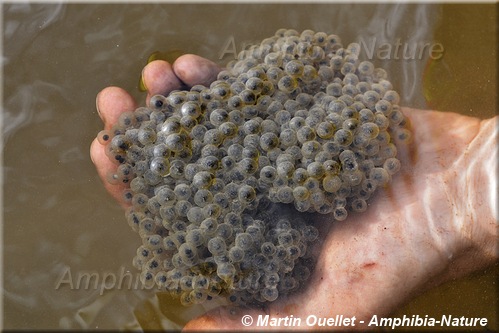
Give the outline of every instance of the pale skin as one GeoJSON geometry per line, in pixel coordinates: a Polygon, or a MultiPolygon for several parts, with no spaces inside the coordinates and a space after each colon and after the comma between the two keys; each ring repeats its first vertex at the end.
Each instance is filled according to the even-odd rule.
{"type": "MultiPolygon", "coordinates": [[[[497,194],[497,148],[497,117],[485,120],[452,113],[403,108],[404,114],[409,118],[413,135],[411,143],[407,146],[398,144],[399,155],[403,168],[393,178],[390,186],[379,191],[370,202],[366,213],[352,214],[343,222],[334,222],[331,216],[317,216],[317,223],[321,231],[321,243],[317,255],[317,265],[304,289],[288,297],[280,298],[263,309],[229,311],[226,307],[218,308],[188,323],[183,330],[218,330],[255,329],[241,325],[241,317],[248,313],[256,319],[259,314],[268,314],[272,317],[292,316],[303,319],[312,314],[318,317],[333,317],[337,315],[356,317],[355,326],[344,329],[367,329],[358,321],[363,320],[367,324],[373,315],[388,315],[421,292],[447,281],[483,269],[497,261],[498,225],[494,190],[497,194]]],[[[153,61],[145,67],[142,74],[148,92],[147,101],[153,94],[165,94],[184,85],[208,84],[215,79],[220,67],[205,59],[194,55],[183,55],[171,65],[164,61],[153,61]]],[[[109,87],[102,90],[97,97],[97,108],[107,130],[112,126],[122,112],[134,110],[138,105],[126,91],[117,87],[109,87]]],[[[108,191],[126,208],[120,196],[125,186],[111,185],[106,182],[106,174],[117,167],[105,155],[103,146],[95,139],[91,146],[91,157],[108,191]]]]}

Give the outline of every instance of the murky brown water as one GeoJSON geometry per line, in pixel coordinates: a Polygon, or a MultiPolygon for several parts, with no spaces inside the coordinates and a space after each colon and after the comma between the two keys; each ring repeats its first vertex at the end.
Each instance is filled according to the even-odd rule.
{"type": "MultiPolygon", "coordinates": [[[[122,211],[104,190],[89,158],[88,149],[101,124],[95,110],[95,95],[107,85],[120,85],[142,101],[145,96],[137,87],[141,70],[151,52],[179,50],[204,56],[223,64],[233,58],[233,53],[222,51],[232,40],[238,52],[245,43],[256,42],[272,34],[279,28],[310,29],[338,34],[346,43],[362,38],[366,41],[376,37],[378,43],[394,41],[441,43],[446,51],[443,58],[427,65],[428,56],[421,60],[389,59],[376,62],[388,70],[391,81],[403,97],[402,105],[425,108],[427,98],[432,107],[441,110],[452,110],[483,118],[493,116],[497,107],[495,5],[338,5],[334,4],[308,5],[285,4],[269,5],[90,4],[86,5],[4,4],[2,8],[3,22],[3,112],[3,222],[3,307],[5,328],[157,328],[179,328],[190,318],[202,312],[203,308],[183,309],[170,299],[133,286],[139,276],[130,262],[141,240],[127,225],[122,211]],[[102,280],[107,272],[110,285],[112,277],[123,278],[121,289],[117,280],[114,288],[101,294],[102,280]],[[100,280],[91,279],[88,288],[75,288],[78,277],[83,287],[91,273],[97,274],[100,280]]],[[[496,268],[472,277],[447,284],[423,295],[397,313],[428,315],[452,314],[488,318],[492,328],[497,328],[496,313],[497,305],[496,268]]]]}

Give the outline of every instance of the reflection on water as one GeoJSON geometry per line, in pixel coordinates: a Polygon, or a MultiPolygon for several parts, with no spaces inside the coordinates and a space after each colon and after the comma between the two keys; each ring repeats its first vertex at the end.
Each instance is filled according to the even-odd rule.
{"type": "MultiPolygon", "coordinates": [[[[129,90],[141,102],[145,96],[138,88],[137,78],[149,55],[156,51],[167,52],[173,50],[199,54],[223,64],[230,60],[231,54],[220,55],[228,39],[233,38],[237,51],[246,43],[259,41],[280,28],[310,29],[338,34],[344,42],[376,38],[377,46],[398,38],[405,43],[434,41],[435,35],[444,46],[451,45],[454,36],[452,23],[455,16],[470,26],[478,24],[469,16],[463,19],[468,7],[449,10],[449,6],[392,4],[372,5],[295,5],[287,4],[265,5],[184,5],[174,4],[120,5],[32,4],[24,3],[3,5],[4,73],[3,135],[4,139],[4,325],[8,328],[123,328],[154,327],[179,328],[190,318],[203,312],[204,308],[182,308],[167,296],[150,291],[116,287],[101,291],[100,287],[72,288],[68,280],[56,287],[69,268],[76,277],[78,273],[119,274],[121,269],[136,273],[130,262],[141,240],[129,228],[120,209],[105,192],[88,157],[89,144],[102,126],[95,111],[95,96],[104,86],[117,85],[129,90]],[[239,28],[241,21],[245,22],[244,29],[239,28]]],[[[447,285],[421,297],[399,313],[425,314],[434,311],[463,315],[472,308],[478,316],[485,316],[494,322],[495,287],[490,283],[495,276],[494,271],[485,275],[447,285]],[[453,308],[450,304],[461,298],[464,308],[453,308]]],[[[422,85],[422,74],[428,59],[426,54],[421,60],[377,59],[374,64],[387,69],[391,81],[403,97],[401,105],[426,108],[422,85]]],[[[483,82],[493,80],[487,91],[495,92],[494,70],[483,70],[468,79],[483,82]]],[[[486,110],[495,110],[494,93],[482,95],[481,102],[482,118],[492,114],[486,110]]],[[[458,75],[463,67],[458,65],[460,52],[452,50],[453,57],[446,55],[446,66],[458,75]]],[[[495,55],[489,53],[481,61],[485,64],[495,64],[495,55]]],[[[494,26],[494,22],[476,14],[482,26],[494,26]]],[[[482,5],[473,9],[480,13],[494,11],[482,5]]],[[[493,40],[485,39],[481,42],[494,50],[493,40]]],[[[465,29],[461,33],[474,38],[473,29],[465,29]]],[[[446,103],[446,108],[460,110],[458,104],[446,103]]],[[[440,96],[434,86],[428,87],[436,97],[440,96]]],[[[462,88],[452,92],[453,96],[462,95],[462,88]]]]}

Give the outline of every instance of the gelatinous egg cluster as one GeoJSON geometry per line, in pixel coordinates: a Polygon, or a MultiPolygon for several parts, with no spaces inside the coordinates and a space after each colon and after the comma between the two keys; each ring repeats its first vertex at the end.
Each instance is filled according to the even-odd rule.
{"type": "Polygon", "coordinates": [[[237,304],[269,302],[298,288],[309,276],[314,263],[309,246],[318,238],[318,231],[309,215],[296,212],[331,214],[331,220],[344,220],[350,211],[361,212],[367,209],[367,201],[377,188],[387,185],[400,166],[393,137],[407,141],[410,135],[399,107],[399,95],[394,91],[385,71],[359,59],[360,45],[355,43],[343,47],[338,36],[307,30],[302,32],[280,29],[274,36],[243,52],[223,70],[209,87],[197,85],[186,91],[173,91],[167,96],[153,96],[149,106],[122,114],[111,131],[102,131],[99,135],[109,157],[119,165],[116,172],[110,175],[108,181],[130,183],[124,197],[132,204],[126,215],[129,223],[143,240],[133,263],[141,272],[141,279],[146,285],[156,284],[180,298],[183,304],[201,303],[218,295],[237,304]],[[281,206],[292,207],[291,212],[281,206]]]}

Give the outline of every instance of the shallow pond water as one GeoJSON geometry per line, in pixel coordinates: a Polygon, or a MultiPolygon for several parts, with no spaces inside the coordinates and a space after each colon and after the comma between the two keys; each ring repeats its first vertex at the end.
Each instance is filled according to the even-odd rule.
{"type": "MultiPolygon", "coordinates": [[[[391,81],[402,96],[401,105],[459,112],[482,118],[493,116],[496,109],[496,26],[494,5],[384,4],[272,4],[44,4],[2,4],[3,60],[3,307],[3,327],[12,329],[93,328],[181,328],[187,320],[203,312],[203,307],[185,309],[168,297],[134,287],[139,275],[130,263],[141,240],[129,227],[120,208],[105,191],[89,157],[89,145],[102,125],[95,109],[95,96],[103,88],[110,85],[122,86],[141,102],[146,95],[138,89],[140,73],[150,54],[161,50],[170,59],[180,52],[202,55],[223,65],[246,45],[270,36],[279,28],[309,29],[338,34],[344,43],[363,40],[377,52],[381,44],[399,39],[401,43],[440,43],[445,51],[441,60],[431,60],[427,49],[421,51],[422,58],[405,59],[393,50],[374,60],[375,64],[386,69],[391,81]],[[84,286],[92,276],[96,277],[86,287],[76,288],[77,278],[84,286]],[[111,290],[101,289],[111,285],[113,276],[119,279],[111,290]]],[[[466,279],[452,282],[424,294],[400,310],[396,314],[451,314],[488,318],[492,328],[497,328],[497,267],[466,279]]]]}

